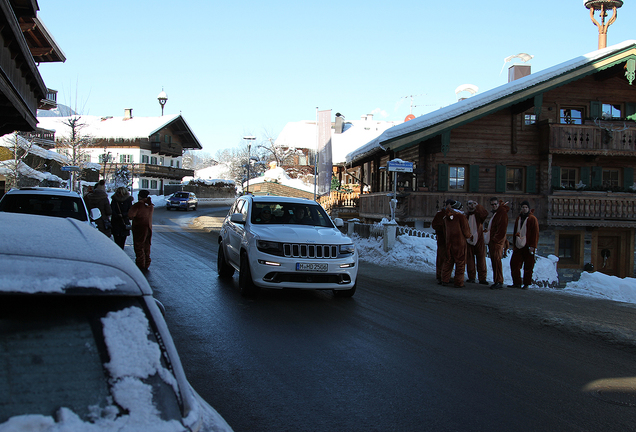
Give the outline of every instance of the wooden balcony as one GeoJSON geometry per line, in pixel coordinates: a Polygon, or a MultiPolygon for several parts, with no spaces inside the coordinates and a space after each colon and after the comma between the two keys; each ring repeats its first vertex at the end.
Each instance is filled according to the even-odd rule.
{"type": "Polygon", "coordinates": [[[548,197],[548,224],[553,225],[575,226],[618,227],[636,227],[636,194],[630,193],[585,191],[581,192],[571,191],[556,191],[548,197]]]}
{"type": "Polygon", "coordinates": [[[601,123],[606,129],[601,128],[590,121],[583,125],[549,124],[548,142],[543,145],[549,145],[549,153],[597,155],[620,156],[636,156],[636,125],[631,121],[624,122],[620,121],[606,122],[601,123]]]}

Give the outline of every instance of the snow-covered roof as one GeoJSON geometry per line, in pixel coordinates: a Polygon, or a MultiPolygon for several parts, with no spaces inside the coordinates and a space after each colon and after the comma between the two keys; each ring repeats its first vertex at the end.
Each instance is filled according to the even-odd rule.
{"type": "MultiPolygon", "coordinates": [[[[192,136],[188,139],[187,135],[181,135],[186,140],[180,143],[186,148],[202,149],[201,145],[185,120],[181,115],[171,115],[151,117],[117,117],[107,116],[103,117],[86,115],[72,117],[81,117],[80,123],[84,125],[81,129],[81,134],[99,139],[116,139],[133,140],[143,138],[147,138],[173,123],[178,122],[183,122],[183,128],[192,136]]],[[[67,123],[70,117],[38,117],[38,126],[42,128],[55,131],[57,136],[70,136],[70,128],[67,123]]]]}
{"type": "MultiPolygon", "coordinates": [[[[636,56],[636,40],[628,40],[618,44],[580,56],[542,71],[537,72],[493,89],[458,102],[388,129],[378,136],[345,156],[346,163],[354,162],[372,153],[378,149],[390,148],[391,141],[403,138],[410,140],[409,135],[414,135],[409,142],[426,139],[438,135],[460,123],[473,120],[490,113],[489,105],[496,105],[492,110],[497,110],[530,98],[572,80],[598,71],[598,67],[586,67],[630,49],[629,55],[636,56]]],[[[602,65],[602,68],[612,66],[612,62],[602,65]]],[[[404,146],[404,141],[398,145],[404,146]]]]}
{"type": "Polygon", "coordinates": [[[53,160],[63,165],[67,164],[70,162],[69,158],[57,152],[45,149],[31,142],[22,136],[14,133],[0,137],[0,147],[12,148],[16,145],[29,153],[48,160],[53,160]]]}
{"type": "MultiPolygon", "coordinates": [[[[369,115],[360,120],[346,120],[343,133],[337,134],[333,128],[331,129],[332,157],[332,162],[335,164],[344,163],[346,154],[357,148],[376,137],[385,131],[402,122],[394,122],[373,120],[372,115],[369,115]]],[[[316,149],[317,139],[317,130],[316,121],[304,120],[306,121],[291,122],[287,123],[276,140],[274,145],[285,147],[316,149]]]]}

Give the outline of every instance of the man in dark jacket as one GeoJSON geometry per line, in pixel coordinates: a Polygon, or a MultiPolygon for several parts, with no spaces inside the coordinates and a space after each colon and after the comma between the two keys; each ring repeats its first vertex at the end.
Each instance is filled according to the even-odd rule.
{"type": "Polygon", "coordinates": [[[148,190],[140,190],[138,194],[138,201],[130,207],[128,214],[132,221],[132,229],[134,248],[136,258],[136,265],[143,271],[147,271],[151,263],[150,254],[152,231],[152,218],[154,210],[154,206],[151,201],[148,190]]]}
{"type": "Polygon", "coordinates": [[[111,237],[111,224],[110,219],[112,212],[111,208],[105,188],[105,182],[102,180],[96,184],[92,192],[89,192],[84,198],[86,204],[89,211],[94,208],[98,208],[101,213],[101,217],[95,221],[98,229],[109,238],[111,237]]]}
{"type": "Polygon", "coordinates": [[[130,195],[128,189],[125,187],[119,187],[113,195],[111,199],[112,219],[112,234],[116,243],[124,250],[126,239],[130,233],[130,221],[128,212],[132,205],[133,199],[130,195]]]}
{"type": "Polygon", "coordinates": [[[442,283],[442,270],[445,259],[446,253],[446,243],[444,229],[444,223],[445,209],[443,208],[437,212],[432,221],[431,226],[435,231],[436,235],[437,250],[436,259],[436,277],[439,285],[442,283]]]}
{"type": "Polygon", "coordinates": [[[513,284],[508,287],[517,288],[528,289],[532,281],[533,270],[535,262],[535,253],[539,237],[539,226],[537,218],[533,214],[534,210],[530,210],[530,205],[528,201],[521,202],[521,211],[514,224],[513,249],[513,253],[510,261],[511,273],[513,284]],[[521,271],[522,265],[524,270],[523,281],[521,277],[521,271]]]}
{"type": "Polygon", "coordinates": [[[503,276],[502,259],[506,238],[508,222],[508,214],[509,208],[506,203],[494,197],[490,199],[491,210],[493,214],[486,229],[484,229],[484,238],[488,246],[490,256],[492,265],[494,282],[489,289],[502,289],[504,280],[503,276]]]}

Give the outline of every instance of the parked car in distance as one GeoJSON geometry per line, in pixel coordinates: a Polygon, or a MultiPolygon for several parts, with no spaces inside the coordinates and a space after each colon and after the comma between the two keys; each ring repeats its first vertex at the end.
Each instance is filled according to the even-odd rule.
{"type": "Polygon", "coordinates": [[[139,431],[232,431],[221,416],[195,392],[188,382],[164,318],[148,283],[131,258],[114,243],[98,231],[77,220],[0,212],[0,361],[3,365],[0,375],[0,430],[139,431]]]}
{"type": "Polygon", "coordinates": [[[87,208],[83,198],[79,193],[65,189],[60,188],[40,187],[11,188],[0,200],[0,212],[21,213],[66,218],[71,218],[91,224],[90,220],[95,220],[101,218],[101,212],[97,209],[91,209],[90,214],[87,208]]]}
{"type": "Polygon", "coordinates": [[[288,288],[332,290],[335,296],[348,297],[354,295],[357,285],[358,253],[351,239],[340,232],[337,226],[344,225],[341,219],[332,220],[320,204],[307,199],[286,197],[246,195],[238,199],[231,208],[222,225],[218,240],[217,270],[220,277],[232,277],[235,271],[239,271],[239,286],[243,294],[248,295],[260,288],[288,288]]]}
{"type": "Polygon", "coordinates": [[[194,193],[190,192],[180,191],[182,192],[176,192],[166,199],[166,207],[168,210],[173,209],[183,209],[187,211],[192,208],[193,210],[197,210],[198,206],[198,199],[194,193]]]}

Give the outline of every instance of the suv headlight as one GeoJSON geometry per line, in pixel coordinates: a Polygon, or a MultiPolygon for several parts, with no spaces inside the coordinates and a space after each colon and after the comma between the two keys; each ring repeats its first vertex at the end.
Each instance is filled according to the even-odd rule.
{"type": "Polygon", "coordinates": [[[256,244],[259,251],[265,253],[278,256],[284,256],[282,243],[278,242],[262,240],[257,240],[256,244]]]}
{"type": "Polygon", "coordinates": [[[339,250],[340,255],[351,255],[355,253],[355,245],[353,244],[348,244],[344,245],[340,245],[339,250]]]}

